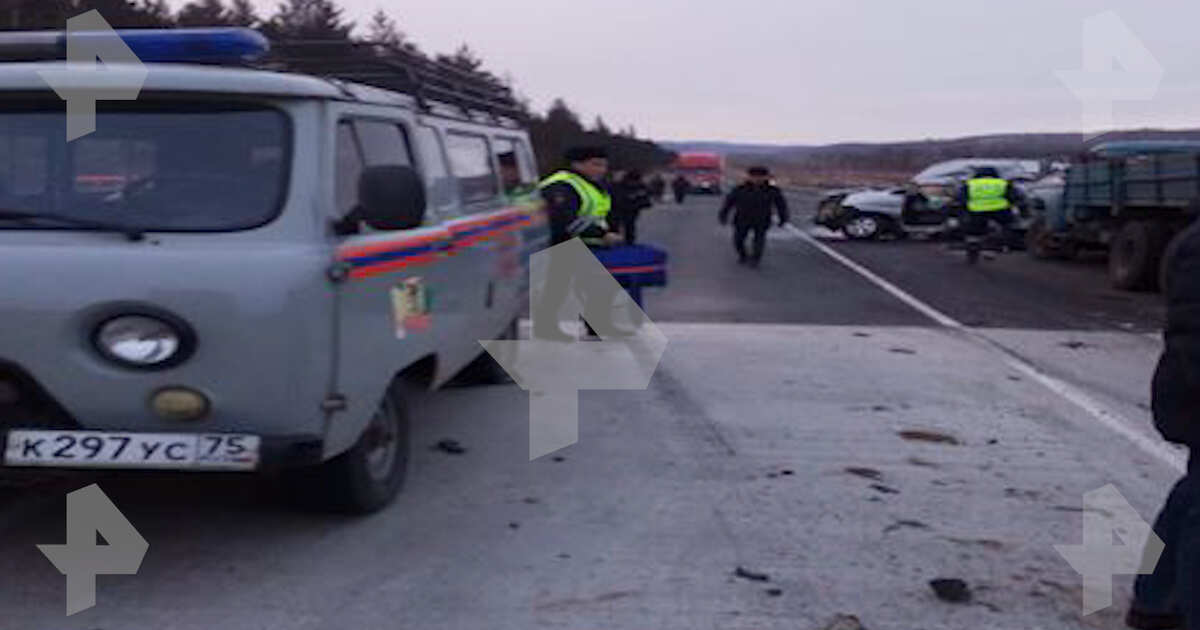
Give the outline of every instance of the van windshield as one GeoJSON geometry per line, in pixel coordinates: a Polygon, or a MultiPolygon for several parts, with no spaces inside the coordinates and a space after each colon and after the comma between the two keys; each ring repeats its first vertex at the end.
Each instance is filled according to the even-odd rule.
{"type": "MultiPolygon", "coordinates": [[[[159,231],[227,231],[253,228],[270,222],[281,210],[287,178],[290,142],[289,121],[281,111],[264,106],[168,103],[99,103],[95,132],[67,143],[65,107],[63,102],[0,105],[0,209],[37,214],[56,215],[159,231]]],[[[0,229],[78,229],[57,221],[0,221],[0,229]]]]}

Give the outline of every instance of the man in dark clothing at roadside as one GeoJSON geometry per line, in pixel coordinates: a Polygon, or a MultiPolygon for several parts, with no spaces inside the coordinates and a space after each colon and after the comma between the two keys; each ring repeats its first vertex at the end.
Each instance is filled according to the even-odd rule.
{"type": "Polygon", "coordinates": [[[1166,546],[1155,572],[1137,578],[1133,606],[1127,618],[1128,626],[1141,630],[1200,630],[1200,222],[1195,222],[1174,243],[1168,252],[1164,292],[1168,303],[1165,347],[1153,379],[1152,404],[1156,427],[1167,441],[1189,447],[1190,457],[1187,475],[1175,487],[1153,529],[1166,546]]]}
{"type": "Polygon", "coordinates": [[[613,206],[611,214],[611,222],[623,232],[626,244],[631,245],[636,243],[637,230],[636,225],[641,211],[653,206],[650,192],[643,180],[642,175],[637,169],[631,169],[625,173],[624,177],[613,186],[613,206]]]}
{"type": "Polygon", "coordinates": [[[749,180],[740,185],[729,193],[720,212],[719,219],[722,225],[727,225],[730,211],[734,211],[734,246],[739,258],[739,264],[748,264],[753,267],[758,267],[764,253],[766,234],[770,227],[773,211],[778,212],[780,227],[789,221],[789,210],[784,196],[779,188],[771,184],[769,170],[762,166],[749,168],[749,180]],[[746,238],[752,231],[754,235],[752,251],[747,255],[745,245],[746,238]]]}
{"type": "Polygon", "coordinates": [[[666,188],[666,182],[661,173],[656,173],[649,179],[649,187],[652,197],[656,203],[662,203],[666,188]]]}
{"type": "Polygon", "coordinates": [[[676,176],[672,183],[672,186],[675,198],[677,204],[681,204],[685,201],[686,196],[690,189],[690,184],[686,178],[681,174],[676,176]]]}

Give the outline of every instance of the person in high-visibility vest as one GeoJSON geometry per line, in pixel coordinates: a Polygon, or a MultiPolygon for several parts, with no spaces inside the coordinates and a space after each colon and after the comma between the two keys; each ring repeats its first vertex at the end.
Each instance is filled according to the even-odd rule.
{"type": "Polygon", "coordinates": [[[1011,229],[1015,219],[1013,208],[1024,205],[1025,198],[1020,189],[1002,177],[995,167],[984,166],[976,169],[973,177],[962,184],[958,197],[965,210],[965,229],[968,240],[968,247],[979,247],[979,241],[987,233],[989,222],[995,221],[1004,230],[1006,246],[1012,246],[1014,236],[1011,229]]]}
{"type": "MultiPolygon", "coordinates": [[[[602,182],[609,168],[607,151],[600,147],[576,147],[567,151],[565,157],[569,167],[552,174],[541,182],[540,187],[549,215],[552,247],[577,237],[590,247],[611,247],[623,242],[624,238],[609,217],[612,207],[612,197],[602,182]]],[[[566,299],[572,278],[551,269],[541,294],[540,313],[557,313],[566,299]]],[[[533,334],[534,339],[561,341],[574,341],[575,337],[565,334],[559,326],[557,316],[534,317],[533,334]]],[[[586,295],[583,299],[594,307],[587,309],[595,314],[601,311],[609,313],[615,295],[586,295]]],[[[596,336],[593,323],[607,335],[621,333],[602,315],[600,321],[590,322],[587,327],[589,335],[596,336]]]]}
{"type": "Polygon", "coordinates": [[[565,157],[570,167],[552,174],[541,182],[540,186],[549,214],[552,246],[578,236],[588,246],[611,246],[623,241],[618,229],[610,224],[609,217],[612,207],[612,197],[602,182],[609,169],[607,150],[599,147],[578,147],[568,150],[565,157]]]}

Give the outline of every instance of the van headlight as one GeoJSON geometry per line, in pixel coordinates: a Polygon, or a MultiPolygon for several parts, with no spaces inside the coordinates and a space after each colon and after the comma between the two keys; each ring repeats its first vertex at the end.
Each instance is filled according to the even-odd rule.
{"type": "Polygon", "coordinates": [[[103,322],[97,327],[93,336],[93,342],[96,348],[106,359],[124,367],[140,369],[151,369],[164,368],[176,365],[187,359],[194,345],[194,337],[185,325],[154,316],[141,314],[116,316],[103,322]]]}

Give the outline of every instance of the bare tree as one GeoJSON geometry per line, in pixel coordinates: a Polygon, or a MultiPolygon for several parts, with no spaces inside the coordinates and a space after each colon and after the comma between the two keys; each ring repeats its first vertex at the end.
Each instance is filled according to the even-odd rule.
{"type": "Polygon", "coordinates": [[[175,21],[180,26],[190,27],[231,25],[231,15],[221,0],[193,0],[183,6],[176,15],[175,21]]]}
{"type": "Polygon", "coordinates": [[[272,37],[284,39],[308,39],[347,40],[354,24],[343,20],[343,10],[331,0],[288,0],[279,4],[276,13],[263,25],[263,29],[272,37]]]}

